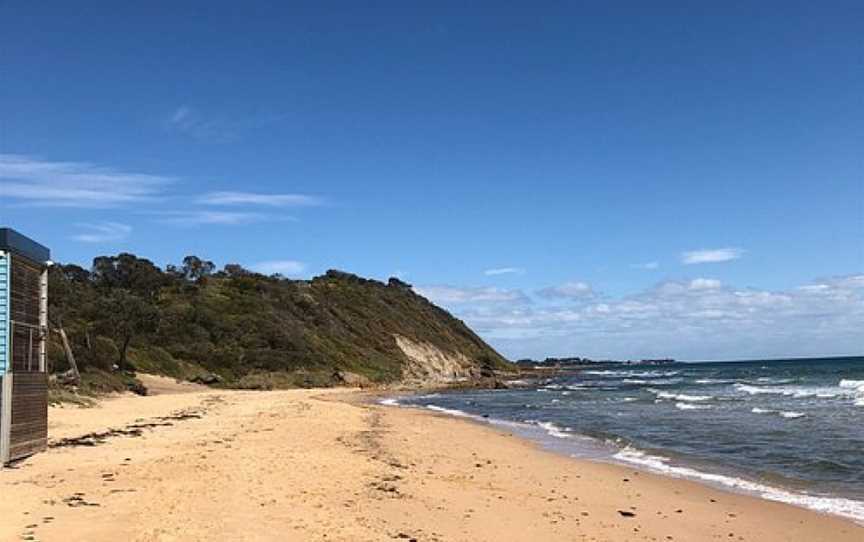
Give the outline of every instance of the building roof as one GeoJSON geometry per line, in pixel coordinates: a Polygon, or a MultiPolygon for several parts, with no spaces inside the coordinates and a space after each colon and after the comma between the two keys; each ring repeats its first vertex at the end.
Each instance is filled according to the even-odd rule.
{"type": "Polygon", "coordinates": [[[0,228],[0,250],[7,251],[24,257],[37,263],[44,264],[50,260],[50,249],[10,228],[0,228]]]}

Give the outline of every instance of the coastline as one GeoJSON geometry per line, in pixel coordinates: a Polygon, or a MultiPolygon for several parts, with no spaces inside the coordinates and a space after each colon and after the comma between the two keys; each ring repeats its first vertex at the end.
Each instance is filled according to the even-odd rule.
{"type": "Polygon", "coordinates": [[[570,458],[547,450],[506,430],[419,409],[391,408],[368,403],[369,392],[330,389],[262,392],[203,391],[148,397],[122,397],[105,400],[95,409],[51,408],[51,436],[54,447],[0,474],[0,539],[72,540],[376,540],[689,540],[830,541],[861,540],[864,529],[850,521],[759,498],[723,491],[695,482],[654,474],[622,466],[570,458]],[[108,430],[116,430],[92,445],[56,445],[108,430]],[[124,431],[137,424],[139,433],[124,431]]]}
{"type": "Polygon", "coordinates": [[[796,506],[809,511],[836,517],[864,526],[864,502],[834,495],[815,495],[761,482],[755,477],[723,470],[721,466],[706,464],[694,465],[685,458],[675,459],[666,456],[673,455],[667,452],[661,456],[628,445],[624,446],[573,432],[570,428],[558,426],[554,423],[536,420],[522,421],[511,421],[443,407],[433,404],[439,393],[424,393],[416,392],[412,394],[382,395],[377,404],[393,408],[409,408],[447,416],[493,429],[511,431],[517,436],[529,441],[541,449],[581,461],[588,461],[615,465],[626,468],[636,468],[644,472],[671,478],[691,481],[723,491],[796,506]],[[401,403],[402,398],[419,399],[428,399],[430,403],[401,403]]]}

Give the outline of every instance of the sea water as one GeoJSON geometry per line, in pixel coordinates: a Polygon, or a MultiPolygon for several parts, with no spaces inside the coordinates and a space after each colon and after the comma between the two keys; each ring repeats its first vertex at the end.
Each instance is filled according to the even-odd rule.
{"type": "Polygon", "coordinates": [[[517,389],[456,391],[398,398],[398,404],[424,408],[505,426],[556,450],[576,456],[618,462],[677,477],[695,479],[715,485],[854,519],[864,523],[864,358],[817,359],[705,363],[680,363],[657,366],[623,365],[588,368],[533,382],[517,389]]]}

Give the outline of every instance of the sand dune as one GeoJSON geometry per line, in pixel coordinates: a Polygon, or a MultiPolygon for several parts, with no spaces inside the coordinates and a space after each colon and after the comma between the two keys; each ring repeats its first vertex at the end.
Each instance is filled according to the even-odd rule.
{"type": "Polygon", "coordinates": [[[50,414],[52,449],[0,474],[0,540],[87,541],[305,540],[367,541],[390,540],[446,541],[509,540],[647,540],[856,541],[864,539],[864,529],[849,522],[776,503],[717,491],[693,483],[650,475],[619,467],[572,460],[536,449],[532,444],[485,427],[424,412],[361,404],[358,394],[339,391],[232,392],[183,389],[189,393],[108,399],[93,409],[53,408],[50,414]]]}

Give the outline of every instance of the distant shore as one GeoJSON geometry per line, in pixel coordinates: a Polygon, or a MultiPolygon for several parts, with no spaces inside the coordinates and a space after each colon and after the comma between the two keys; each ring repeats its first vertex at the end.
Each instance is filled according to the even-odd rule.
{"type": "Polygon", "coordinates": [[[0,473],[0,540],[138,540],[142,541],[239,540],[447,541],[506,540],[648,540],[855,541],[864,539],[864,528],[846,520],[618,466],[581,461],[553,454],[502,431],[415,409],[393,408],[364,403],[362,393],[340,390],[307,390],[260,392],[215,391],[166,385],[153,397],[125,396],[103,400],[96,408],[51,408],[50,418],[51,449],[0,473]]]}

